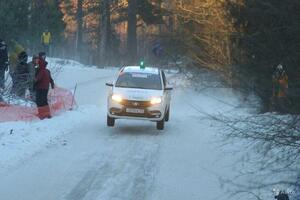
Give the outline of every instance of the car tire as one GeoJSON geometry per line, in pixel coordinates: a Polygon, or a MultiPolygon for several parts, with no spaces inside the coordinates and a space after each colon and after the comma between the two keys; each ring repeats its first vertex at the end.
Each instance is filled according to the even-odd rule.
{"type": "Polygon", "coordinates": [[[115,118],[113,118],[107,115],[107,126],[112,127],[115,125],[115,118]]]}
{"type": "Polygon", "coordinates": [[[165,121],[168,122],[170,118],[170,108],[168,108],[168,109],[165,116],[165,121]]]}
{"type": "Polygon", "coordinates": [[[161,119],[163,120],[156,122],[156,128],[159,130],[163,130],[164,128],[165,119],[161,119]]]}

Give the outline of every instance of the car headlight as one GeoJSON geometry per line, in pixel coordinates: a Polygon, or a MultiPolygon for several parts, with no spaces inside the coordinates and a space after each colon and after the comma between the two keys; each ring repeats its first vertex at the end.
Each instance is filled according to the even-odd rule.
{"type": "Polygon", "coordinates": [[[152,105],[160,104],[162,102],[162,98],[160,97],[155,97],[157,98],[152,98],[150,102],[152,105]]]}
{"type": "Polygon", "coordinates": [[[122,102],[122,97],[120,95],[114,94],[112,96],[112,100],[119,103],[122,102]]]}

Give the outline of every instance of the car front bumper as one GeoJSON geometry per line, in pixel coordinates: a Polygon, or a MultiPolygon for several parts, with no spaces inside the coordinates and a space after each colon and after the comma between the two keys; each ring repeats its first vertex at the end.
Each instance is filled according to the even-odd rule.
{"type": "Polygon", "coordinates": [[[119,119],[134,119],[145,120],[156,121],[160,121],[164,118],[165,112],[165,107],[163,104],[151,105],[150,102],[132,101],[128,101],[124,103],[118,103],[111,100],[109,100],[108,103],[108,115],[111,117],[119,119]],[[128,112],[128,109],[135,109],[141,111],[143,110],[143,113],[128,112]]]}

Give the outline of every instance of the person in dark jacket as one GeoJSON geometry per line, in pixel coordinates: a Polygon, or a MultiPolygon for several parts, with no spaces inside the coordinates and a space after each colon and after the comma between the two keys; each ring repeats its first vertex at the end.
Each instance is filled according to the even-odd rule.
{"type": "Polygon", "coordinates": [[[39,53],[39,67],[35,78],[36,98],[36,102],[38,109],[38,115],[40,119],[51,118],[50,109],[48,104],[48,100],[47,96],[48,96],[49,87],[51,84],[51,88],[54,89],[54,82],[51,76],[51,75],[50,71],[46,68],[48,63],[46,61],[46,55],[44,52],[40,52],[42,53],[39,53]]]}
{"type": "Polygon", "coordinates": [[[5,81],[5,71],[9,70],[8,69],[8,55],[7,46],[5,42],[1,39],[0,40],[0,88],[4,89],[5,83],[4,85],[5,81]]]}
{"type": "Polygon", "coordinates": [[[16,75],[17,67],[19,63],[19,61],[18,56],[19,56],[21,52],[25,51],[25,48],[20,45],[17,41],[13,40],[11,40],[11,51],[9,53],[9,73],[11,77],[12,81],[12,93],[16,93],[15,88],[16,90],[16,85],[15,85],[17,82],[16,78],[18,78],[14,75],[16,75]]]}
{"type": "Polygon", "coordinates": [[[27,63],[28,59],[28,56],[26,52],[24,51],[18,55],[18,63],[15,74],[15,81],[14,90],[17,96],[24,98],[25,96],[26,89],[28,88],[29,74],[29,68],[27,63]]]}
{"type": "Polygon", "coordinates": [[[29,77],[28,86],[30,94],[31,99],[34,101],[35,101],[35,90],[34,86],[35,84],[34,80],[38,70],[39,62],[39,56],[37,55],[33,55],[32,60],[32,61],[28,63],[29,69],[28,67],[29,71],[29,77]]]}

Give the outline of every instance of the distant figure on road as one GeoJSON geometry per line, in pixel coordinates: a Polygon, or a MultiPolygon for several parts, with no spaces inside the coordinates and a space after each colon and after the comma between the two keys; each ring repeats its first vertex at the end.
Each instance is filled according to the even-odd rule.
{"type": "Polygon", "coordinates": [[[281,63],[276,68],[272,76],[272,105],[273,109],[274,109],[280,112],[284,113],[288,110],[287,109],[289,102],[287,98],[288,82],[288,76],[281,63]]]}
{"type": "Polygon", "coordinates": [[[44,52],[49,55],[50,51],[50,47],[52,38],[51,33],[49,32],[50,31],[46,29],[42,34],[41,38],[41,42],[44,49],[44,52]]]}
{"type": "Polygon", "coordinates": [[[5,71],[9,70],[8,69],[8,57],[7,46],[5,42],[1,39],[0,40],[0,88],[4,89],[5,85],[5,71]]]}
{"type": "Polygon", "coordinates": [[[157,57],[160,57],[163,53],[163,48],[159,42],[157,41],[156,41],[153,46],[152,50],[153,54],[157,57]]]}

